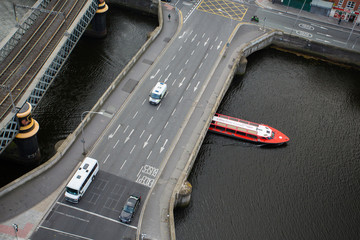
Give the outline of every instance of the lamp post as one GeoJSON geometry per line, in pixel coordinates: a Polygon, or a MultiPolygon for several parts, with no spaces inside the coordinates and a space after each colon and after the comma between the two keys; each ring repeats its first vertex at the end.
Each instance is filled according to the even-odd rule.
{"type": "Polygon", "coordinates": [[[83,153],[81,154],[86,155],[85,145],[84,130],[84,124],[83,120],[84,114],[90,113],[93,114],[98,114],[102,115],[105,113],[103,112],[98,112],[90,111],[86,111],[81,114],[81,115],[82,131],[81,129],[82,133],[82,137],[81,141],[83,144],[83,153]]]}
{"type": "Polygon", "coordinates": [[[290,33],[290,35],[291,35],[296,24],[299,18],[300,14],[302,11],[306,2],[306,0],[304,0],[303,4],[301,8],[301,9],[298,14],[295,22],[290,33]]]}

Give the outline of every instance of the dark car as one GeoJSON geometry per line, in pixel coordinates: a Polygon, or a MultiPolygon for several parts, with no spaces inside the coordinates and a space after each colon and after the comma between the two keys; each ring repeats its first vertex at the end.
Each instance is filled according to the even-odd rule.
{"type": "Polygon", "coordinates": [[[141,197],[130,195],[120,214],[119,218],[121,222],[126,223],[130,223],[132,220],[139,205],[140,205],[141,197]]]}

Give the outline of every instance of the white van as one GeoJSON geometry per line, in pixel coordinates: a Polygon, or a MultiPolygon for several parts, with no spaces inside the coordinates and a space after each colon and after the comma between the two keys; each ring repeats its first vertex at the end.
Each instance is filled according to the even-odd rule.
{"type": "Polygon", "coordinates": [[[156,105],[159,104],[162,99],[165,95],[167,91],[167,84],[166,84],[162,82],[157,82],[157,83],[153,89],[151,90],[149,99],[149,103],[152,104],[156,105]]]}
{"type": "Polygon", "coordinates": [[[79,168],[74,175],[68,184],[67,183],[65,194],[65,199],[70,202],[74,203],[78,203],[91,183],[94,179],[99,170],[99,165],[97,160],[89,157],[86,157],[83,161],[79,168]]]}

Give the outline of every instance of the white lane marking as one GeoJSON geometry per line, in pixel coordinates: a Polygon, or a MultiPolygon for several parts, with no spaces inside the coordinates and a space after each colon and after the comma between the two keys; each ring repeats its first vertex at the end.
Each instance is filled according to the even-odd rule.
{"type": "Polygon", "coordinates": [[[313,26],[318,27],[325,30],[329,30],[327,28],[320,25],[314,24],[310,24],[313,26]]]}
{"type": "Polygon", "coordinates": [[[331,35],[319,32],[317,32],[318,35],[322,35],[328,37],[333,37],[331,35]]]}
{"type": "Polygon", "coordinates": [[[159,83],[161,78],[162,78],[162,74],[158,79],[159,83]]]}
{"type": "Polygon", "coordinates": [[[164,82],[166,83],[167,79],[168,80],[172,73],[168,73],[170,74],[165,78],[164,82]]]}
{"type": "Polygon", "coordinates": [[[174,85],[177,79],[174,79],[173,84],[172,82],[172,87],[174,85]]]}
{"type": "Polygon", "coordinates": [[[164,127],[164,130],[166,128],[169,122],[167,122],[164,127]]]}
{"type": "MultiPolygon", "coordinates": [[[[159,109],[161,105],[161,103],[159,103],[156,109],[156,110],[160,110],[159,109]]],[[[166,93],[165,97],[167,95],[166,93]]]]}
{"type": "Polygon", "coordinates": [[[186,60],[185,65],[189,62],[189,59],[187,59],[187,62],[186,60]]]}
{"type": "Polygon", "coordinates": [[[217,49],[219,49],[221,47],[222,41],[220,41],[219,46],[218,44],[217,49]]]}
{"type": "Polygon", "coordinates": [[[191,82],[190,82],[186,89],[187,90],[188,90],[191,84],[191,82]]]}
{"type": "Polygon", "coordinates": [[[210,50],[212,50],[213,46],[214,45],[211,45],[210,50]]]}
{"type": "Polygon", "coordinates": [[[216,42],[218,39],[218,35],[215,40],[216,42]]]}
{"type": "Polygon", "coordinates": [[[135,149],[136,145],[134,145],[130,152],[131,155],[134,149],[135,149]]]}
{"type": "Polygon", "coordinates": [[[203,63],[202,61],[199,67],[199,69],[202,67],[203,63]]]}
{"type": "Polygon", "coordinates": [[[117,220],[115,220],[111,218],[95,213],[81,209],[81,208],[74,207],[60,202],[57,202],[57,204],[70,208],[86,213],[91,215],[96,216],[100,218],[106,219],[106,220],[110,221],[126,226],[130,227],[134,229],[138,229],[137,228],[136,226],[132,226],[127,224],[124,224],[117,220]]]}
{"type": "Polygon", "coordinates": [[[158,69],[156,73],[154,74],[156,75],[153,75],[149,78],[151,79],[155,78],[155,76],[159,73],[160,69],[158,69]]]}
{"type": "Polygon", "coordinates": [[[108,155],[103,162],[104,165],[108,159],[110,155],[109,153],[108,155]]]}
{"type": "Polygon", "coordinates": [[[137,178],[139,176],[142,171],[143,167],[144,166],[142,166],[139,171],[137,175],[137,178]]]}
{"type": "Polygon", "coordinates": [[[176,55],[174,55],[172,59],[173,61],[175,59],[176,55]]]}
{"type": "Polygon", "coordinates": [[[165,69],[166,71],[169,67],[169,66],[168,64],[165,69]]]}
{"type": "Polygon", "coordinates": [[[182,35],[178,37],[180,39],[184,37],[185,33],[184,31],[182,35]]]}
{"type": "Polygon", "coordinates": [[[86,219],[81,218],[68,214],[66,214],[62,212],[57,211],[53,211],[56,213],[67,217],[79,220],[85,222],[89,223],[90,221],[86,219]]]}
{"type": "Polygon", "coordinates": [[[172,113],[171,116],[173,116],[176,111],[176,108],[175,108],[172,113]]]}
{"type": "Polygon", "coordinates": [[[114,150],[115,148],[119,142],[119,140],[117,140],[117,141],[113,147],[114,150]]]}
{"type": "Polygon", "coordinates": [[[208,43],[209,39],[208,37],[204,44],[205,47],[208,43]]]}
{"type": "Polygon", "coordinates": [[[122,125],[120,124],[119,124],[114,132],[109,135],[108,138],[109,139],[113,137],[116,133],[120,127],[122,125]]]}
{"type": "Polygon", "coordinates": [[[156,143],[158,143],[159,139],[160,141],[161,136],[161,135],[157,138],[156,143]]]}
{"type": "Polygon", "coordinates": [[[144,104],[145,103],[147,99],[145,98],[143,102],[142,103],[143,106],[144,104]]]}
{"type": "Polygon", "coordinates": [[[339,41],[337,40],[334,40],[332,41],[342,44],[344,44],[345,46],[346,42],[339,41]]]}
{"type": "Polygon", "coordinates": [[[186,78],[185,76],[182,81],[179,83],[179,87],[181,87],[182,86],[184,81],[186,78]]]}
{"type": "Polygon", "coordinates": [[[120,169],[121,171],[123,167],[127,161],[128,160],[125,160],[120,169]]]}
{"type": "Polygon", "coordinates": [[[151,138],[152,134],[150,134],[148,138],[144,143],[143,148],[145,148],[148,144],[149,139],[151,138]]]}
{"type": "Polygon", "coordinates": [[[182,47],[181,45],[178,50],[179,52],[182,48],[182,47]]]}
{"type": "Polygon", "coordinates": [[[182,101],[183,97],[184,96],[182,96],[179,101],[179,103],[182,101]]]}
{"type": "Polygon", "coordinates": [[[124,142],[125,144],[130,138],[130,137],[134,131],[134,129],[132,129],[132,130],[127,137],[124,142]]]}
{"type": "Polygon", "coordinates": [[[139,137],[140,140],[143,135],[145,131],[144,129],[139,137]]]}
{"type": "Polygon", "coordinates": [[[192,79],[195,79],[196,75],[197,77],[197,72],[196,72],[193,77],[192,79]]]}
{"type": "Polygon", "coordinates": [[[169,139],[166,139],[163,145],[160,149],[160,154],[165,148],[165,146],[168,140],[169,139]]]}
{"type": "Polygon", "coordinates": [[[196,91],[200,82],[199,80],[198,82],[194,88],[194,93],[196,91]]]}
{"type": "Polygon", "coordinates": [[[316,40],[321,42],[330,43],[330,41],[325,40],[317,38],[316,39],[316,40]]]}
{"type": "Polygon", "coordinates": [[[194,41],[197,35],[198,34],[195,34],[191,41],[192,43],[194,41]]]}
{"type": "Polygon", "coordinates": [[[200,40],[197,44],[198,47],[200,43],[200,40]]]}
{"type": "Polygon", "coordinates": [[[148,160],[152,152],[151,150],[147,157],[148,160]]]}
{"type": "Polygon", "coordinates": [[[148,122],[149,125],[152,120],[153,118],[153,115],[148,122]]]}
{"type": "Polygon", "coordinates": [[[193,50],[191,54],[192,55],[193,55],[195,50],[193,50]]]}
{"type": "Polygon", "coordinates": [[[184,43],[186,43],[188,39],[187,37],[184,41],[184,43]]]}
{"type": "Polygon", "coordinates": [[[55,229],[50,228],[43,226],[39,226],[39,228],[42,228],[47,230],[56,232],[62,234],[60,235],[70,236],[76,238],[88,240],[94,240],[91,238],[83,237],[78,235],[62,231],[55,229]]]}
{"type": "Polygon", "coordinates": [[[124,134],[126,132],[129,126],[128,124],[127,126],[123,132],[124,134]]]}
{"type": "Polygon", "coordinates": [[[207,52],[204,58],[205,60],[208,56],[208,53],[207,52]]]}
{"type": "Polygon", "coordinates": [[[138,111],[134,114],[133,119],[137,116],[138,112],[138,111]]]}
{"type": "Polygon", "coordinates": [[[202,38],[204,38],[205,34],[206,33],[203,33],[202,38]]]}
{"type": "Polygon", "coordinates": [[[182,73],[183,69],[181,69],[179,73],[179,75],[182,73]]]}

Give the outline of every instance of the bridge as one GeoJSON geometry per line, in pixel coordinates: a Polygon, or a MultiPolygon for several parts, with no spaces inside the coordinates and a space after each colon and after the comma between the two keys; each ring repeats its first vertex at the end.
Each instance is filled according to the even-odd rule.
{"type": "MultiPolygon", "coordinates": [[[[258,11],[240,3],[235,3],[231,8],[236,10],[237,17],[219,6],[202,4],[208,1],[199,1],[194,4],[183,4],[180,10],[164,2],[159,9],[159,26],[148,40],[120,74],[80,125],[66,140],[52,159],[35,171],[8,187],[7,193],[1,193],[1,220],[9,231],[13,231],[11,223],[18,223],[20,228],[19,232],[34,239],[47,239],[55,236],[59,239],[66,239],[72,237],[90,239],[112,239],[116,236],[126,239],[175,239],[173,216],[173,209],[180,197],[179,192],[189,173],[207,130],[210,120],[231,82],[233,75],[238,71],[243,71],[246,64],[246,56],[275,42],[281,45],[293,40],[299,46],[314,47],[315,52],[319,45],[297,37],[286,35],[281,31],[250,24],[244,20],[258,11]],[[99,160],[100,170],[96,179],[78,205],[71,205],[65,201],[63,193],[64,187],[76,166],[83,158],[83,153],[99,160]],[[118,213],[130,193],[141,194],[143,201],[141,207],[130,225],[121,224],[118,220],[118,213]],[[157,81],[165,81],[169,87],[169,93],[160,105],[155,107],[148,104],[148,93],[157,81]],[[170,12],[172,21],[164,19],[170,12]],[[23,196],[25,191],[28,197],[23,196]]],[[[328,46],[320,50],[330,57],[335,48],[328,46]]],[[[356,60],[352,55],[353,51],[340,50],[350,58],[356,60]]],[[[268,23],[275,25],[276,21],[268,23]]]]}
{"type": "Polygon", "coordinates": [[[23,106],[25,102],[29,102],[34,109],[42,98],[65,61],[95,14],[98,8],[98,4],[96,0],[68,0],[64,1],[60,0],[54,1],[44,0],[38,2],[32,7],[20,5],[14,5],[14,9],[19,8],[24,8],[29,9],[30,13],[21,23],[18,23],[16,29],[11,32],[9,37],[2,44],[0,54],[0,75],[2,91],[0,93],[0,154],[4,150],[9,143],[14,139],[19,130],[19,125],[15,116],[19,109],[23,106]]]}

